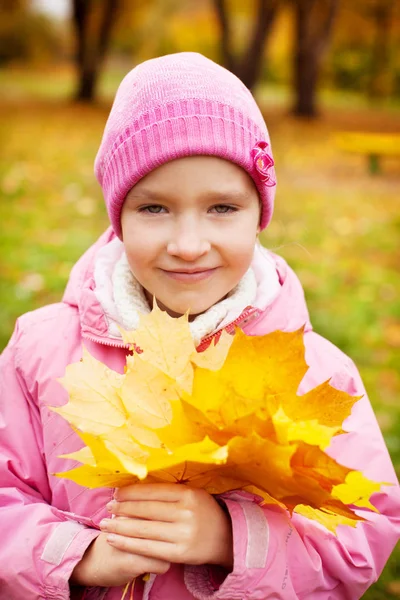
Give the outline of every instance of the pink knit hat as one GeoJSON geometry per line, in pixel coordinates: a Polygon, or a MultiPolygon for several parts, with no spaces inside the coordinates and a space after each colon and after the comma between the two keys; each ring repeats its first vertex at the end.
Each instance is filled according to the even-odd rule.
{"type": "Polygon", "coordinates": [[[119,87],[105,129],[102,141],[95,162],[95,174],[102,188],[110,220],[116,234],[121,237],[120,219],[123,202],[129,190],[142,178],[152,170],[173,159],[194,155],[212,155],[234,162],[247,171],[254,181],[259,193],[262,205],[261,228],[266,228],[272,216],[276,182],[268,132],[262,115],[251,93],[235,75],[200,54],[188,52],[165,56],[147,61],[139,65],[126,75],[119,87]]]}

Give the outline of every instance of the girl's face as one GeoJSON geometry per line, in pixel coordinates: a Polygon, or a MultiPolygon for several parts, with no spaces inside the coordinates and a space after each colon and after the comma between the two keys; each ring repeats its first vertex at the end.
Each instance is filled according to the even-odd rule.
{"type": "Polygon", "coordinates": [[[202,313],[226,296],[237,284],[250,266],[253,255],[260,217],[259,197],[252,179],[245,171],[235,164],[216,157],[204,156],[195,156],[178,159],[164,164],[139,181],[129,192],[123,206],[121,222],[125,250],[132,273],[143,287],[150,302],[155,297],[159,306],[173,316],[181,315],[188,311],[194,316],[202,313]]]}

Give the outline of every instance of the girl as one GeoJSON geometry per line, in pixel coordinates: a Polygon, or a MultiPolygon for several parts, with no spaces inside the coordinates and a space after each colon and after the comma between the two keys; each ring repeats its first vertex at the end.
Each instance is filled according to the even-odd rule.
{"type": "Polygon", "coordinates": [[[312,330],[299,281],[282,259],[259,246],[256,234],[268,225],[273,211],[275,176],[268,133],[260,112],[248,89],[232,74],[199,54],[184,53],[146,61],[127,75],[118,90],[95,163],[96,175],[102,187],[112,226],[74,267],[62,302],[22,316],[2,357],[0,431],[1,455],[0,471],[1,495],[0,600],[62,600],[72,597],[120,599],[125,585],[136,577],[135,597],[153,600],[225,599],[356,600],[377,579],[400,534],[400,492],[386,447],[358,374],[350,359],[312,330]],[[153,299],[173,317],[190,310],[192,334],[199,346],[204,338],[234,322],[250,335],[261,335],[276,330],[292,331],[305,326],[306,357],[309,369],[299,389],[300,395],[330,378],[333,386],[360,397],[346,423],[348,434],[334,438],[328,452],[340,462],[388,485],[371,499],[379,512],[358,510],[366,520],[353,528],[339,526],[337,538],[314,521],[260,504],[260,498],[237,491],[215,498],[204,491],[175,484],[133,485],[115,491],[108,489],[89,490],[50,474],[72,468],[76,463],[58,457],[79,449],[81,441],[65,420],[48,407],[67,403],[67,394],[57,379],[63,376],[67,365],[81,359],[83,342],[93,356],[122,373],[127,350],[117,328],[135,329],[139,313],[150,311],[153,299]],[[140,575],[152,573],[145,585],[140,575]]]}

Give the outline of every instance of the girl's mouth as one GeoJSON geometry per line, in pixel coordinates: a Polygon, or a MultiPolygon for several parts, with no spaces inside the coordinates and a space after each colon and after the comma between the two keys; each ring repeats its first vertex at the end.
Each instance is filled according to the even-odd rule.
{"type": "Polygon", "coordinates": [[[194,283],[205,280],[213,275],[216,271],[218,267],[215,268],[197,271],[176,271],[162,270],[164,274],[173,279],[180,282],[189,283],[194,283]]]}

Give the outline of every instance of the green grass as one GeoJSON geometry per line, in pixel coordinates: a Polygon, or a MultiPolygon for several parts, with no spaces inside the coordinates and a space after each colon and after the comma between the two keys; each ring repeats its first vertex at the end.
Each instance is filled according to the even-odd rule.
{"type": "MultiPolygon", "coordinates": [[[[280,104],[288,98],[274,89],[269,96],[262,90],[261,100],[272,138],[278,177],[276,212],[272,223],[262,237],[263,243],[283,255],[296,270],[304,286],[314,328],[339,346],[355,360],[360,369],[398,473],[400,469],[400,280],[398,272],[400,261],[400,226],[399,207],[400,159],[383,160],[381,175],[369,176],[363,157],[342,154],[330,141],[334,131],[353,129],[383,131],[400,130],[400,117],[392,110],[368,109],[355,98],[330,97],[324,117],[316,123],[290,118],[280,104]]],[[[0,249],[2,257],[0,291],[0,348],[5,346],[19,314],[61,298],[72,265],[108,224],[100,189],[93,176],[93,163],[109,108],[108,102],[90,107],[69,103],[74,79],[69,71],[49,72],[44,74],[0,71],[0,84],[5,91],[0,108],[0,219],[2,230],[0,249]]],[[[364,597],[369,600],[396,598],[394,583],[400,581],[400,550],[393,556],[380,580],[364,597]]],[[[102,82],[103,97],[110,96],[120,77],[120,73],[107,73],[102,82]]]]}

